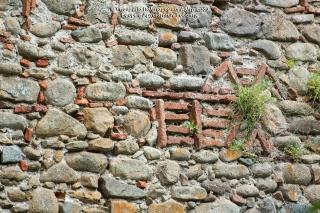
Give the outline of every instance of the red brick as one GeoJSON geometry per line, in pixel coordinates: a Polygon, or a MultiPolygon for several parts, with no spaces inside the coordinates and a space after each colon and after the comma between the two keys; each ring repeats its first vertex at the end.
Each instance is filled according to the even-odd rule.
{"type": "Polygon", "coordinates": [[[227,128],[230,124],[230,120],[219,118],[206,118],[201,122],[203,122],[203,126],[209,128],[227,128]]]}
{"type": "Polygon", "coordinates": [[[155,121],[156,119],[156,112],[155,108],[151,108],[149,111],[149,116],[151,121],[155,121]]]}
{"type": "Polygon", "coordinates": [[[47,89],[48,87],[48,82],[45,80],[42,80],[38,81],[39,86],[43,89],[47,89]]]}
{"type": "Polygon", "coordinates": [[[36,66],[39,67],[44,68],[48,66],[49,65],[49,61],[46,59],[38,59],[36,62],[36,66]]]}
{"type": "Polygon", "coordinates": [[[25,16],[29,16],[31,11],[32,0],[23,0],[22,15],[25,16]]]}
{"type": "Polygon", "coordinates": [[[220,87],[219,94],[221,95],[234,94],[235,93],[233,89],[231,88],[226,87],[222,87],[221,89],[220,87]]]}
{"type": "Polygon", "coordinates": [[[165,120],[174,121],[179,121],[188,120],[189,118],[190,117],[186,114],[179,114],[169,113],[165,113],[165,120]]]}
{"type": "Polygon", "coordinates": [[[236,137],[240,129],[241,124],[236,124],[238,125],[233,126],[230,131],[226,139],[226,143],[228,147],[229,146],[231,145],[233,141],[236,137]]]}
{"type": "Polygon", "coordinates": [[[140,180],[136,182],[136,186],[139,188],[144,189],[147,187],[147,182],[145,181],[140,180]]]}
{"type": "Polygon", "coordinates": [[[82,26],[89,26],[90,24],[90,23],[84,20],[79,19],[74,17],[69,17],[68,19],[68,23],[70,24],[82,26]]]}
{"type": "Polygon", "coordinates": [[[123,140],[127,139],[128,135],[125,133],[112,133],[111,136],[112,139],[115,140],[123,140]]]}
{"type": "Polygon", "coordinates": [[[64,44],[68,43],[71,44],[75,43],[75,41],[76,40],[72,39],[72,37],[63,37],[59,39],[60,42],[64,44]]]}
{"type": "Polygon", "coordinates": [[[220,89],[220,87],[215,86],[211,83],[206,82],[202,88],[201,91],[204,93],[211,93],[218,94],[220,89]]]}
{"type": "Polygon", "coordinates": [[[166,131],[165,117],[164,101],[160,99],[158,100],[156,100],[156,104],[155,108],[156,112],[156,117],[159,125],[158,130],[158,132],[157,145],[161,147],[165,147],[167,144],[168,143],[166,131]]]}
{"type": "Polygon", "coordinates": [[[125,106],[127,104],[127,100],[123,98],[124,99],[120,99],[116,101],[116,105],[119,106],[125,106]]]}
{"type": "Polygon", "coordinates": [[[45,101],[46,99],[43,91],[40,91],[38,95],[38,103],[45,103],[45,101]]]}
{"type": "Polygon", "coordinates": [[[174,144],[194,144],[194,139],[190,137],[182,137],[168,136],[168,145],[171,144],[169,145],[174,144]]]}
{"type": "Polygon", "coordinates": [[[260,129],[259,128],[257,136],[260,141],[261,146],[265,153],[267,154],[271,154],[273,147],[273,145],[270,139],[268,141],[266,138],[262,130],[260,129]]]}
{"type": "Polygon", "coordinates": [[[201,147],[199,148],[204,148],[219,147],[225,147],[226,145],[224,141],[222,140],[216,139],[212,139],[204,138],[203,142],[202,140],[201,147]]]}
{"type": "Polygon", "coordinates": [[[34,104],[33,107],[32,105],[33,111],[38,112],[47,112],[48,108],[47,106],[39,104],[34,104]]]}
{"type": "Polygon", "coordinates": [[[287,8],[284,10],[286,14],[287,13],[294,13],[303,12],[307,9],[303,6],[299,6],[301,5],[298,6],[289,8],[287,8]]]}
{"type": "Polygon", "coordinates": [[[172,125],[168,125],[167,128],[167,132],[173,133],[184,134],[190,134],[190,131],[186,128],[185,127],[172,125]]]}
{"type": "Polygon", "coordinates": [[[22,159],[19,163],[19,166],[22,171],[27,171],[28,169],[28,165],[27,161],[23,160],[22,159]]]}
{"type": "Polygon", "coordinates": [[[35,8],[37,4],[37,0],[32,0],[31,3],[31,8],[35,8]]]}
{"type": "Polygon", "coordinates": [[[165,109],[175,111],[188,111],[189,109],[189,105],[188,103],[174,102],[165,102],[164,105],[165,109]]]}
{"type": "Polygon", "coordinates": [[[14,108],[14,112],[17,113],[28,113],[32,112],[32,107],[28,105],[27,105],[19,104],[21,105],[16,105],[14,108]]]}
{"type": "Polygon", "coordinates": [[[233,111],[230,109],[205,109],[204,113],[207,115],[211,116],[224,117],[229,117],[233,115],[233,111]]]}
{"type": "Polygon", "coordinates": [[[242,77],[244,75],[250,75],[255,76],[257,75],[257,71],[255,69],[245,68],[236,68],[236,72],[239,77],[242,77]]]}
{"type": "Polygon", "coordinates": [[[182,99],[183,97],[183,93],[166,92],[163,92],[153,91],[146,90],[142,92],[142,95],[145,97],[155,98],[159,98],[176,99],[182,99]]]}
{"type": "Polygon", "coordinates": [[[103,107],[104,105],[104,103],[100,103],[97,102],[93,103],[88,103],[88,106],[91,108],[103,107]]]}
{"type": "Polygon", "coordinates": [[[194,137],[195,141],[195,146],[199,149],[203,146],[201,145],[203,140],[202,129],[202,120],[201,122],[202,107],[199,101],[198,100],[194,100],[192,103],[192,107],[190,113],[190,120],[193,121],[197,128],[197,132],[194,137]]]}
{"type": "Polygon", "coordinates": [[[89,104],[89,103],[88,99],[84,98],[80,98],[82,99],[75,99],[74,103],[78,105],[84,105],[85,106],[89,104]]]}
{"type": "Polygon", "coordinates": [[[83,98],[85,95],[85,89],[87,89],[83,86],[79,86],[81,87],[77,87],[77,98],[83,98]]]}
{"type": "Polygon", "coordinates": [[[65,24],[67,25],[63,25],[62,28],[64,30],[73,30],[71,31],[76,30],[80,27],[75,25],[69,24],[65,24]]]}
{"type": "Polygon", "coordinates": [[[233,83],[235,83],[239,85],[240,85],[240,81],[235,71],[231,62],[230,61],[226,62],[228,63],[228,69],[229,77],[233,83]]]}
{"type": "Polygon", "coordinates": [[[226,61],[222,63],[215,69],[215,70],[213,74],[214,77],[220,77],[226,73],[228,69],[228,62],[226,61]]]}
{"type": "Polygon", "coordinates": [[[211,137],[216,139],[220,139],[224,138],[225,133],[222,131],[211,129],[206,129],[202,131],[203,136],[206,137],[211,137]]]}
{"type": "Polygon", "coordinates": [[[26,128],[24,134],[24,140],[28,142],[31,142],[33,137],[33,129],[31,128],[26,128]]]}

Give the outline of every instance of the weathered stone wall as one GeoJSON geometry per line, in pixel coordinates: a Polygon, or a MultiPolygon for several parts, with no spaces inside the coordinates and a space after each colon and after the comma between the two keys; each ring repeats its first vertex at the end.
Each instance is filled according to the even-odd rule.
{"type": "Polygon", "coordinates": [[[311,203],[320,201],[320,119],[319,112],[313,109],[308,98],[307,82],[311,74],[320,70],[319,57],[320,33],[320,0],[274,0],[161,0],[121,2],[127,10],[119,13],[116,2],[103,0],[0,0],[0,204],[0,212],[58,213],[139,212],[162,213],[251,212],[306,212],[311,203]],[[267,105],[260,123],[255,128],[247,145],[259,157],[255,160],[227,148],[243,129],[231,104],[236,98],[233,85],[250,85],[265,79],[272,83],[266,95],[274,97],[275,101],[267,105]],[[283,153],[283,147],[290,143],[305,144],[312,150],[309,154],[303,155],[298,163],[294,163],[283,153]],[[172,17],[156,16],[147,6],[169,10],[172,17]],[[195,135],[183,125],[186,120],[197,126],[195,135]],[[188,14],[187,5],[194,10],[188,14]],[[134,12],[136,8],[145,10],[134,12]]]}

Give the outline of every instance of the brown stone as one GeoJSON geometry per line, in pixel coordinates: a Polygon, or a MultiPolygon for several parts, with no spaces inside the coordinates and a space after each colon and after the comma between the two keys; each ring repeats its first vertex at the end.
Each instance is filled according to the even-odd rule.
{"type": "Polygon", "coordinates": [[[85,125],[87,129],[92,130],[92,131],[101,135],[105,135],[108,130],[113,128],[114,124],[114,120],[113,116],[109,111],[108,109],[104,108],[85,108],[83,111],[84,121],[84,125],[85,125]]]}
{"type": "Polygon", "coordinates": [[[137,110],[132,110],[127,114],[125,118],[124,127],[126,130],[128,134],[130,134],[135,137],[145,136],[149,130],[151,125],[149,118],[147,114],[141,111],[137,110]]]}
{"type": "Polygon", "coordinates": [[[136,205],[132,203],[130,203],[124,200],[117,199],[115,200],[111,200],[111,213],[137,213],[138,211],[138,209],[136,205]]]}
{"type": "Polygon", "coordinates": [[[170,200],[165,202],[157,204],[151,204],[149,207],[149,213],[185,213],[185,207],[181,204],[173,200],[170,200]]]}

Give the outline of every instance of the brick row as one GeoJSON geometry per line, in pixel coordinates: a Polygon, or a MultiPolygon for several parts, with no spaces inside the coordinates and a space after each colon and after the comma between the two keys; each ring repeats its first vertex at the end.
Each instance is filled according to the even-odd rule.
{"type": "Polygon", "coordinates": [[[189,105],[188,103],[170,102],[166,102],[165,101],[164,106],[166,110],[179,111],[188,111],[189,109],[189,105]]]}
{"type": "Polygon", "coordinates": [[[169,113],[165,113],[165,120],[170,121],[182,121],[190,119],[188,118],[190,117],[186,114],[179,114],[169,113]]]}
{"type": "Polygon", "coordinates": [[[189,129],[185,128],[186,127],[172,125],[168,125],[167,128],[167,132],[173,133],[184,134],[190,134],[190,133],[189,129]]]}
{"type": "Polygon", "coordinates": [[[194,144],[194,138],[190,137],[180,137],[172,136],[168,136],[167,140],[167,144],[169,145],[174,144],[186,144],[190,145],[194,144]]]}
{"type": "Polygon", "coordinates": [[[202,131],[203,136],[205,137],[209,137],[217,139],[221,139],[224,138],[225,134],[223,131],[211,129],[206,129],[202,131]]]}
{"type": "Polygon", "coordinates": [[[233,111],[230,109],[205,109],[204,112],[204,114],[209,116],[224,117],[229,117],[233,115],[233,111]]]}
{"type": "Polygon", "coordinates": [[[204,128],[216,128],[221,129],[228,128],[228,127],[230,124],[230,120],[219,118],[206,118],[204,119],[203,119],[202,123],[204,128]]]}

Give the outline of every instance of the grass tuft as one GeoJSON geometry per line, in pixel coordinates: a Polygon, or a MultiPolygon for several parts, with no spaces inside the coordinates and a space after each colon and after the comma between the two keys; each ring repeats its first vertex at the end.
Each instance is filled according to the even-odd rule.
{"type": "Polygon", "coordinates": [[[287,65],[289,69],[292,69],[297,63],[298,62],[294,59],[288,59],[287,61],[287,65]]]}
{"type": "Polygon", "coordinates": [[[284,148],[284,152],[295,162],[296,162],[300,161],[300,157],[303,155],[308,153],[308,152],[304,147],[302,144],[295,143],[293,144],[289,144],[284,148]]]}
{"type": "Polygon", "coordinates": [[[308,88],[309,95],[310,95],[313,101],[314,104],[316,101],[320,101],[320,74],[318,73],[314,73],[310,78],[307,84],[308,88]]]}

